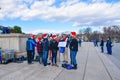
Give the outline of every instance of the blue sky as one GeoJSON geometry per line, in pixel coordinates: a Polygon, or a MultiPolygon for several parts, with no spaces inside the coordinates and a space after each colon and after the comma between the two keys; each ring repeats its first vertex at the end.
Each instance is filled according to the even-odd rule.
{"type": "MultiPolygon", "coordinates": [[[[48,32],[52,32],[54,33],[68,31],[74,31],[78,32],[79,30],[89,26],[90,27],[94,30],[99,30],[99,26],[100,27],[108,25],[119,25],[120,23],[120,0],[8,0],[0,0],[0,8],[1,6],[0,15],[0,25],[14,27],[12,26],[17,25],[21,27],[23,31],[23,32],[30,33],[36,33],[34,34],[41,32],[45,33],[48,32]],[[8,5],[9,3],[9,7],[8,5]]],[[[102,29],[101,27],[100,29],[102,29]]]]}

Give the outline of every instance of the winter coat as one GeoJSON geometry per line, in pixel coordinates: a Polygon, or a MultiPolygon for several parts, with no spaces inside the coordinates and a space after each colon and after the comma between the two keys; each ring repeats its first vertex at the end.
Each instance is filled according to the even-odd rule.
{"type": "Polygon", "coordinates": [[[104,46],[104,41],[102,40],[101,39],[100,46],[104,46]]]}
{"type": "Polygon", "coordinates": [[[44,52],[45,51],[49,51],[50,47],[50,44],[47,38],[44,38],[42,44],[44,52]]]}
{"type": "Polygon", "coordinates": [[[106,47],[112,47],[112,43],[111,40],[107,40],[106,47]]]}
{"type": "Polygon", "coordinates": [[[58,42],[54,39],[53,38],[50,42],[50,49],[53,50],[58,50],[58,42]]]}
{"type": "Polygon", "coordinates": [[[37,42],[37,46],[36,49],[37,47],[37,52],[40,53],[44,52],[43,51],[43,49],[42,42],[37,42]]]}
{"type": "Polygon", "coordinates": [[[74,51],[78,51],[78,43],[77,39],[72,39],[70,45],[70,50],[74,51]]]}
{"type": "Polygon", "coordinates": [[[34,39],[28,38],[28,40],[26,42],[26,50],[34,50],[34,49],[36,45],[36,43],[32,40],[34,39]]]}

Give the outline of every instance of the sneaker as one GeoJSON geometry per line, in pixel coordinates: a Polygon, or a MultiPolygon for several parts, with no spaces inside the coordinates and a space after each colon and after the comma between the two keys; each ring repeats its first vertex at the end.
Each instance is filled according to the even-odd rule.
{"type": "Polygon", "coordinates": [[[55,65],[56,67],[60,67],[56,64],[55,65]]]}
{"type": "Polygon", "coordinates": [[[54,64],[51,65],[54,66],[54,64]]]}

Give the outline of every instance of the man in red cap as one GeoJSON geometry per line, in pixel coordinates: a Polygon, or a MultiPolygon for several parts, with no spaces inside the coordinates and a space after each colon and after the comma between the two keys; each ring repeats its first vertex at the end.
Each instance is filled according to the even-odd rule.
{"type": "Polygon", "coordinates": [[[58,47],[58,43],[56,39],[56,35],[52,35],[52,40],[50,42],[50,48],[52,51],[52,66],[54,66],[58,67],[57,62],[57,53],[58,47]]]}
{"type": "Polygon", "coordinates": [[[42,57],[43,51],[42,40],[41,42],[42,38],[40,37],[38,37],[37,44],[37,52],[39,56],[39,62],[41,65],[42,61],[42,57]]]}
{"type": "Polygon", "coordinates": [[[77,56],[78,46],[78,40],[76,38],[76,32],[71,32],[72,39],[70,45],[71,54],[70,52],[71,55],[73,67],[73,69],[77,69],[76,54],[77,56]]]}
{"type": "Polygon", "coordinates": [[[43,39],[42,43],[43,49],[43,62],[44,66],[47,66],[48,52],[49,54],[50,45],[49,41],[47,37],[47,34],[43,34],[43,39]]]}

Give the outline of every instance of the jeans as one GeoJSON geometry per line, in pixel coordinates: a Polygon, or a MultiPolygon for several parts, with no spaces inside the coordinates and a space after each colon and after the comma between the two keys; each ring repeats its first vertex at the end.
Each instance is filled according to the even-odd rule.
{"type": "Polygon", "coordinates": [[[101,47],[101,51],[103,54],[104,51],[104,47],[102,45],[101,47]]]}
{"type": "Polygon", "coordinates": [[[47,62],[48,56],[48,51],[43,51],[43,62],[44,66],[47,66],[47,62]]]}
{"type": "Polygon", "coordinates": [[[108,54],[112,55],[112,47],[108,46],[107,49],[108,54]]]}
{"type": "Polygon", "coordinates": [[[57,62],[57,50],[52,50],[52,64],[56,64],[57,62]]]}
{"type": "Polygon", "coordinates": [[[76,59],[77,51],[71,51],[72,60],[72,64],[75,65],[77,64],[76,59]]]}

